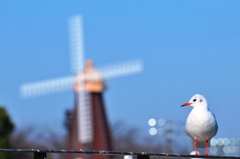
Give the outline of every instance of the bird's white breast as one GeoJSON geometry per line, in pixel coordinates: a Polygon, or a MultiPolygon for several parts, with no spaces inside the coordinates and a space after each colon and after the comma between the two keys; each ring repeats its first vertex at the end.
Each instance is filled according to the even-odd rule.
{"type": "Polygon", "coordinates": [[[194,107],[196,108],[193,108],[188,117],[186,123],[186,132],[192,139],[196,139],[197,141],[204,142],[207,140],[209,140],[214,136],[216,135],[218,128],[218,126],[216,120],[214,116],[208,109],[199,107],[194,107]]]}

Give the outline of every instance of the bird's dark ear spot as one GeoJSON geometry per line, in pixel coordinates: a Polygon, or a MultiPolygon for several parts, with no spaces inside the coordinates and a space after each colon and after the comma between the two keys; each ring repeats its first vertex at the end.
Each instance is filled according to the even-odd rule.
{"type": "Polygon", "coordinates": [[[200,102],[202,102],[202,99],[200,99],[200,102]]]}
{"type": "Polygon", "coordinates": [[[193,102],[197,101],[195,100],[197,99],[193,99],[193,102]]]}

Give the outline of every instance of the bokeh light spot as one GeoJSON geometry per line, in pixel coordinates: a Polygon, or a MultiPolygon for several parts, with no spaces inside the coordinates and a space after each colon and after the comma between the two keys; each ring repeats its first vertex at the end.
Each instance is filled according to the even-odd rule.
{"type": "Polygon", "coordinates": [[[230,151],[231,151],[229,146],[224,146],[223,148],[223,152],[226,153],[230,153],[230,151]]]}
{"type": "Polygon", "coordinates": [[[238,138],[237,141],[237,145],[240,145],[240,138],[238,138]]]}
{"type": "Polygon", "coordinates": [[[159,127],[160,126],[164,126],[166,123],[165,119],[162,119],[162,118],[158,120],[159,127]]]}
{"type": "Polygon", "coordinates": [[[212,154],[216,154],[217,152],[217,148],[215,147],[210,147],[210,151],[212,154]]]}
{"type": "Polygon", "coordinates": [[[153,136],[157,134],[157,129],[155,128],[150,128],[149,131],[150,135],[154,135],[153,136]]]}
{"type": "Polygon", "coordinates": [[[156,124],[156,120],[152,118],[150,120],[149,118],[148,124],[151,126],[155,126],[156,124]]]}
{"type": "Polygon", "coordinates": [[[231,146],[230,149],[231,153],[236,153],[236,147],[235,146],[231,146]]]}
{"type": "Polygon", "coordinates": [[[214,138],[213,137],[210,141],[210,145],[212,146],[216,146],[217,144],[217,140],[214,138]]]}
{"type": "Polygon", "coordinates": [[[223,144],[226,146],[230,144],[230,140],[228,138],[224,138],[223,140],[223,144]]]}
{"type": "Polygon", "coordinates": [[[218,138],[217,141],[218,146],[222,146],[223,145],[223,141],[222,138],[218,138]]]}
{"type": "Polygon", "coordinates": [[[235,138],[230,138],[230,145],[236,145],[236,141],[237,142],[235,138]]]}

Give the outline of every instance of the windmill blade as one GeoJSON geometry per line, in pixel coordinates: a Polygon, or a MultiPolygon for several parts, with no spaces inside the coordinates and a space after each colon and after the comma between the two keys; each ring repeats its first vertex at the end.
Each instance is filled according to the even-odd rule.
{"type": "Polygon", "coordinates": [[[79,15],[74,15],[76,16],[72,16],[69,20],[69,33],[70,45],[71,59],[72,69],[74,73],[76,73],[83,70],[84,66],[84,47],[83,32],[82,17],[79,15]]]}
{"type": "Polygon", "coordinates": [[[72,88],[74,81],[75,78],[70,76],[71,77],[66,77],[54,79],[42,81],[25,84],[23,84],[20,88],[20,92],[23,97],[27,97],[41,95],[46,93],[50,93],[67,89],[72,88]]]}
{"type": "Polygon", "coordinates": [[[92,109],[91,96],[89,92],[85,91],[82,91],[78,93],[78,104],[77,108],[78,128],[78,141],[85,144],[87,143],[91,143],[93,140],[93,122],[92,109]]]}
{"type": "Polygon", "coordinates": [[[138,60],[133,60],[135,61],[131,61],[117,64],[102,68],[97,69],[101,74],[103,79],[107,80],[110,79],[122,76],[130,75],[131,74],[140,73],[142,70],[143,69],[142,62],[138,60]]]}

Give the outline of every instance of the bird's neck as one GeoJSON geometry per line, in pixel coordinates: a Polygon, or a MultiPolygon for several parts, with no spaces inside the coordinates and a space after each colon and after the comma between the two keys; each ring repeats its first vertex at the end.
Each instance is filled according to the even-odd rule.
{"type": "Polygon", "coordinates": [[[199,110],[209,110],[208,107],[209,106],[200,105],[199,106],[195,106],[194,109],[199,110]]]}

